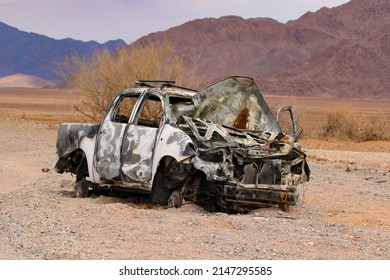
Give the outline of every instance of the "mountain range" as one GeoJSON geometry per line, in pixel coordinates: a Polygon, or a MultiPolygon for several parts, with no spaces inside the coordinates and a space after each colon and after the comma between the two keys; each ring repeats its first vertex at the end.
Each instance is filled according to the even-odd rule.
{"type": "Polygon", "coordinates": [[[157,43],[167,39],[186,66],[188,76],[192,77],[202,85],[206,85],[228,75],[246,75],[255,78],[262,91],[269,94],[353,98],[390,98],[390,0],[352,0],[346,4],[333,8],[323,8],[314,13],[308,12],[298,19],[284,24],[268,18],[259,18],[245,19],[235,16],[228,16],[217,19],[213,18],[198,19],[170,29],[166,31],[153,33],[141,38],[127,47],[131,48],[137,45],[145,45],[151,42],[157,43]]]}
{"type": "Polygon", "coordinates": [[[0,22],[0,77],[21,73],[42,78],[51,82],[59,82],[62,78],[59,72],[57,63],[63,61],[66,56],[74,55],[89,57],[94,51],[106,48],[112,52],[118,48],[127,45],[123,40],[112,40],[103,44],[93,41],[85,42],[68,38],[68,39],[57,40],[43,35],[21,31],[4,23],[0,22]]]}
{"type": "Polygon", "coordinates": [[[110,41],[102,45],[95,42],[85,42],[69,39],[57,40],[41,35],[21,31],[0,22],[0,77],[17,73],[29,74],[55,82],[60,80],[54,61],[60,61],[71,53],[88,56],[95,50],[104,47],[108,48],[112,51],[119,47],[133,48],[146,45],[153,41],[157,46],[166,39],[179,57],[186,69],[185,74],[192,84],[183,85],[199,88],[230,75],[245,75],[255,78],[262,92],[266,94],[303,96],[318,96],[334,98],[369,98],[390,99],[390,0],[352,0],[345,4],[334,8],[323,8],[314,13],[309,12],[296,20],[283,23],[267,18],[258,18],[244,19],[237,16],[197,19],[166,30],[149,34],[127,46],[122,40],[110,41]]]}

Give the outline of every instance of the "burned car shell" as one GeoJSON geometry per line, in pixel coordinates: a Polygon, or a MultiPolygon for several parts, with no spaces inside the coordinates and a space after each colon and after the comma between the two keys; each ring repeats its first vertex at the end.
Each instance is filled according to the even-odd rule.
{"type": "Polygon", "coordinates": [[[192,201],[210,210],[233,212],[239,212],[265,206],[277,205],[283,209],[296,203],[302,183],[309,180],[310,173],[305,154],[300,147],[296,135],[287,135],[283,133],[253,79],[247,77],[233,76],[216,83],[198,92],[169,86],[159,89],[145,87],[129,89],[121,93],[113,102],[101,125],[83,124],[62,124],[58,130],[57,151],[58,160],[55,167],[58,172],[68,171],[77,174],[76,181],[82,181],[85,177],[95,185],[117,186],[150,193],[151,202],[167,204],[173,195],[192,201]],[[161,101],[163,112],[158,121],[158,127],[148,127],[136,123],[145,100],[148,96],[161,101]],[[127,123],[118,124],[114,120],[117,104],[125,96],[135,96],[137,101],[127,123]]]}

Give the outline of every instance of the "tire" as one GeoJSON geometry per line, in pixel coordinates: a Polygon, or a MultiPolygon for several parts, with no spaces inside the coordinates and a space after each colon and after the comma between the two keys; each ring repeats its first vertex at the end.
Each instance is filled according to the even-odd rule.
{"type": "Polygon", "coordinates": [[[176,190],[174,191],[173,191],[168,200],[168,208],[180,208],[182,206],[183,202],[183,198],[180,192],[176,190]]]}
{"type": "Polygon", "coordinates": [[[195,204],[197,201],[202,199],[201,195],[199,194],[201,190],[203,181],[202,182],[202,177],[198,176],[195,176],[194,180],[193,178],[192,187],[193,193],[192,200],[195,204]]]}
{"type": "Polygon", "coordinates": [[[171,193],[171,190],[170,190],[164,185],[163,180],[163,174],[158,169],[153,183],[152,190],[150,196],[150,202],[154,204],[165,205],[166,205],[171,193]]]}
{"type": "Polygon", "coordinates": [[[89,196],[89,189],[88,182],[84,179],[79,180],[76,184],[74,189],[75,191],[75,196],[79,198],[84,198],[89,196]]]}

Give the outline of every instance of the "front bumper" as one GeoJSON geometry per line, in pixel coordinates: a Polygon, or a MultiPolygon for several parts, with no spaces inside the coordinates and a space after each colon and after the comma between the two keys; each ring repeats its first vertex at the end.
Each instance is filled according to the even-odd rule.
{"type": "Polygon", "coordinates": [[[301,192],[302,185],[287,186],[283,185],[279,186],[271,185],[234,184],[226,184],[222,186],[222,191],[221,200],[223,204],[228,207],[238,207],[252,209],[274,206],[276,205],[283,210],[286,210],[288,206],[295,205],[301,192]]]}

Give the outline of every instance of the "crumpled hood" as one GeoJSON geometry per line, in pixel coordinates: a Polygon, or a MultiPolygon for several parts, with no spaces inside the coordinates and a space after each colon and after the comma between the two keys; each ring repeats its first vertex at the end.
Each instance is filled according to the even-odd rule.
{"type": "Polygon", "coordinates": [[[280,134],[281,130],[272,113],[260,92],[254,80],[248,77],[233,76],[216,83],[200,91],[192,97],[196,110],[194,117],[207,120],[214,123],[238,129],[262,131],[280,134]]]}
{"type": "Polygon", "coordinates": [[[182,115],[178,121],[179,125],[186,124],[199,144],[199,148],[207,148],[228,147],[232,148],[235,152],[240,154],[245,157],[252,158],[259,158],[275,156],[280,156],[288,154],[292,149],[294,145],[294,138],[283,133],[255,131],[244,131],[216,124],[197,118],[190,118],[182,115]]]}

